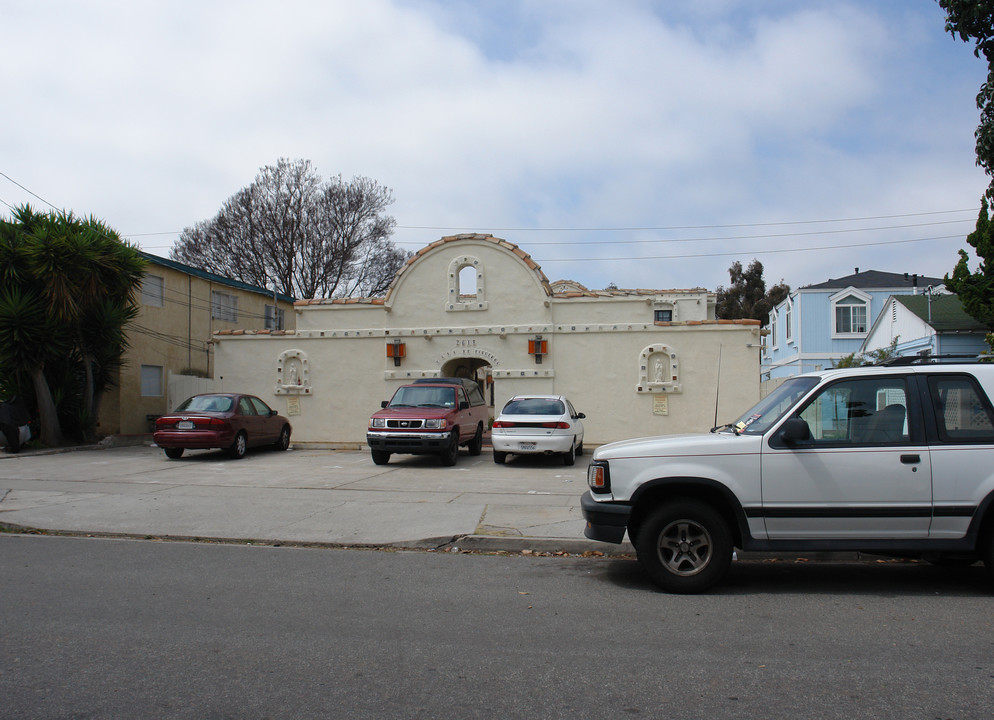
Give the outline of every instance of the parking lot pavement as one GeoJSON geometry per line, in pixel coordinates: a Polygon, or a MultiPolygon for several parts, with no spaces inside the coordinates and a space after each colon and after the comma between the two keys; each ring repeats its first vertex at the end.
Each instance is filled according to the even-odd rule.
{"type": "Polygon", "coordinates": [[[344,546],[459,547],[464,549],[631,553],[630,545],[615,546],[586,540],[580,506],[589,455],[568,468],[556,457],[511,457],[506,465],[496,465],[489,450],[474,458],[463,450],[455,467],[445,467],[432,456],[393,456],[387,466],[374,465],[368,452],[304,449],[251,451],[245,458],[236,461],[217,451],[189,451],[179,460],[168,460],[159,448],[148,446],[79,449],[71,452],[0,455],[0,522],[9,527],[74,533],[340,545],[344,546]]]}

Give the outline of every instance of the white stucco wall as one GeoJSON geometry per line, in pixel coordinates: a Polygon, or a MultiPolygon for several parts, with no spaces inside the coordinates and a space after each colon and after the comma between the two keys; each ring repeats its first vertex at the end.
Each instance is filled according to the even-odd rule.
{"type": "Polygon", "coordinates": [[[713,426],[720,358],[719,422],[729,422],[759,398],[759,325],[750,321],[732,323],[707,320],[709,293],[688,291],[567,297],[553,295],[542,272],[517,246],[485,235],[442,239],[421,251],[399,275],[386,298],[363,302],[327,301],[298,304],[297,332],[282,334],[226,333],[215,336],[217,372],[226,389],[253,392],[290,417],[296,443],[363,445],[368,417],[398,386],[417,377],[436,376],[460,362],[482,365],[493,380],[492,392],[496,412],[515,393],[562,393],[585,415],[588,446],[636,436],[705,430],[713,426]],[[477,297],[459,297],[452,292],[451,275],[468,257],[481,274],[477,297]],[[674,323],[652,323],[653,307],[662,298],[679,303],[674,323]],[[528,341],[540,335],[549,345],[540,365],[528,351],[528,341]],[[404,343],[405,356],[397,367],[385,348],[398,340],[404,343]],[[666,374],[667,390],[647,382],[646,373],[666,374]]]}

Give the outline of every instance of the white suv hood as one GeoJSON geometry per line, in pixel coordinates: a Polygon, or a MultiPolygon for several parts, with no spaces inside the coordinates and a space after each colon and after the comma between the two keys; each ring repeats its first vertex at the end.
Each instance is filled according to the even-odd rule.
{"type": "Polygon", "coordinates": [[[757,443],[761,442],[763,436],[753,435],[736,435],[731,432],[706,433],[673,435],[639,438],[611,443],[597,448],[592,456],[594,460],[606,460],[636,457],[702,455],[717,455],[754,450],[757,443]]]}

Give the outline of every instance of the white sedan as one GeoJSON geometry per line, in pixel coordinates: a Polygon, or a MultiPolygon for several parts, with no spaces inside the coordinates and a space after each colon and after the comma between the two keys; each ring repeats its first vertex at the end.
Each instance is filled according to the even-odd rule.
{"type": "Polygon", "coordinates": [[[508,454],[561,454],[565,465],[574,465],[576,455],[582,455],[584,431],[582,420],[586,415],[577,412],[566,398],[560,395],[520,395],[510,398],[494,422],[491,434],[495,463],[504,463],[508,454]]]}

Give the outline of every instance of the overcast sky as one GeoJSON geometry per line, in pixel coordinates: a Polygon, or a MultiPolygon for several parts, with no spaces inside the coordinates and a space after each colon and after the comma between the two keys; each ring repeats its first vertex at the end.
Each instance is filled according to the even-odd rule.
{"type": "Polygon", "coordinates": [[[940,276],[951,270],[974,222],[987,179],[975,163],[976,96],[987,70],[969,46],[944,33],[943,13],[934,0],[280,0],[0,0],[0,64],[3,80],[0,156],[0,214],[25,202],[99,217],[146,251],[166,257],[182,229],[216,214],[225,200],[282,157],[310,159],[321,177],[365,175],[394,190],[395,241],[411,251],[454,232],[492,232],[531,253],[550,280],[573,279],[589,287],[718,288],[733,261],[764,263],[768,285],[783,279],[793,288],[869,269],[940,276]]]}

